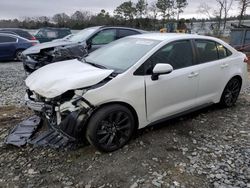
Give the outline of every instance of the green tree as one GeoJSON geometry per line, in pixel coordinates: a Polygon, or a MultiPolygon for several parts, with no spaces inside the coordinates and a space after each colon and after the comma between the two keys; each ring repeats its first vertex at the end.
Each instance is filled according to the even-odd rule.
{"type": "Polygon", "coordinates": [[[65,27],[67,22],[71,19],[70,18],[67,14],[63,13],[59,13],[61,14],[55,14],[52,18],[52,20],[56,23],[58,27],[65,27]]]}
{"type": "Polygon", "coordinates": [[[126,20],[133,20],[136,14],[136,8],[132,2],[133,1],[128,1],[126,2],[125,2],[120,5],[115,9],[114,13],[116,16],[124,18],[126,20]]]}
{"type": "Polygon", "coordinates": [[[244,16],[246,13],[247,8],[250,7],[250,0],[235,0],[239,2],[240,15],[239,16],[239,25],[238,23],[239,27],[242,23],[242,19],[243,21],[244,16]]]}
{"type": "Polygon", "coordinates": [[[110,20],[111,16],[110,18],[109,12],[106,12],[103,8],[100,13],[96,14],[98,15],[93,18],[93,22],[97,24],[95,25],[104,25],[109,24],[110,20]]]}
{"type": "Polygon", "coordinates": [[[166,18],[169,19],[172,14],[173,16],[174,12],[173,10],[174,6],[174,0],[158,0],[156,4],[157,7],[161,13],[163,18],[163,22],[165,22],[166,18]]]}
{"type": "Polygon", "coordinates": [[[136,9],[137,13],[141,19],[145,14],[146,16],[147,8],[147,2],[144,0],[138,0],[138,2],[136,4],[136,9]]]}
{"type": "Polygon", "coordinates": [[[177,14],[177,20],[179,20],[179,17],[180,13],[183,13],[183,9],[188,5],[187,0],[176,0],[176,4],[177,14]]]}

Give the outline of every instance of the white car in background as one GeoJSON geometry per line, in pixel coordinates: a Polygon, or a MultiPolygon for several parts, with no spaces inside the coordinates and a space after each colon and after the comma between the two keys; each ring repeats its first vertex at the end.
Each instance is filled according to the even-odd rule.
{"type": "Polygon", "coordinates": [[[27,106],[40,113],[42,118],[47,120],[52,126],[69,136],[79,140],[85,135],[88,141],[98,149],[107,152],[116,150],[124,146],[129,141],[136,130],[179,115],[199,109],[212,104],[219,103],[226,107],[230,107],[235,104],[241,90],[246,85],[247,71],[246,56],[236,50],[226,43],[216,38],[204,36],[185,34],[152,33],[132,36],[116,41],[90,54],[83,62],[76,60],[65,61],[45,66],[31,74],[26,80],[26,84],[29,89],[27,93],[27,106]]]}

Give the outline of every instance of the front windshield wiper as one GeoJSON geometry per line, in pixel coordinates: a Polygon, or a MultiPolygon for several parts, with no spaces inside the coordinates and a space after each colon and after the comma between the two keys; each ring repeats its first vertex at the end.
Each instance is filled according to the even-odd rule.
{"type": "Polygon", "coordinates": [[[87,62],[85,59],[85,62],[89,64],[98,68],[105,69],[106,69],[108,68],[102,65],[90,62],[87,62]]]}
{"type": "Polygon", "coordinates": [[[90,62],[87,62],[85,58],[82,58],[82,60],[83,62],[91,65],[95,67],[103,69],[107,69],[108,68],[102,65],[90,62]]]}

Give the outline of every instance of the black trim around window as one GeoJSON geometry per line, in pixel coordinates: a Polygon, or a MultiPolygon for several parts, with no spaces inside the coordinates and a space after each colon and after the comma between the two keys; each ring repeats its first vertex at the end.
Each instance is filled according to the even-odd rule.
{"type": "MultiPolygon", "coordinates": [[[[187,66],[190,67],[196,65],[198,60],[197,58],[197,54],[195,52],[195,47],[192,41],[194,39],[179,39],[181,40],[176,40],[169,43],[168,43],[162,47],[158,50],[145,61],[134,73],[134,75],[139,76],[150,75],[152,74],[147,73],[145,69],[145,65],[151,57],[152,57],[158,52],[164,48],[168,45],[171,45],[173,43],[185,41],[189,41],[190,43],[191,48],[192,46],[192,54],[193,58],[192,61],[193,61],[191,66],[187,66]]],[[[177,70],[185,68],[188,68],[186,67],[181,67],[183,68],[174,69],[174,71],[177,70]]]]}
{"type": "Polygon", "coordinates": [[[193,41],[192,41],[194,45],[195,49],[197,56],[196,54],[197,60],[197,64],[202,64],[212,62],[214,61],[223,59],[228,57],[232,55],[233,53],[226,47],[222,44],[216,41],[207,39],[193,39],[193,41]],[[217,52],[217,59],[209,61],[203,62],[199,62],[201,61],[200,59],[200,55],[198,49],[196,45],[196,41],[206,41],[215,43],[215,45],[217,52]],[[227,56],[222,58],[219,57],[219,54],[218,45],[222,45],[226,50],[227,56]]]}

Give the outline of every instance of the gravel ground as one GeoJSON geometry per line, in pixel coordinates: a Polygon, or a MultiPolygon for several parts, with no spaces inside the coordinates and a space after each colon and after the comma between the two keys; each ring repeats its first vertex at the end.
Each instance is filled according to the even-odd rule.
{"type": "Polygon", "coordinates": [[[24,85],[25,74],[23,68],[23,64],[20,62],[15,62],[1,63],[0,61],[0,106],[7,105],[16,105],[20,106],[23,104],[23,100],[25,91],[25,83],[24,85]]]}
{"type": "Polygon", "coordinates": [[[241,94],[236,106],[228,109],[222,109],[215,105],[197,112],[148,128],[139,131],[137,136],[124,148],[110,154],[99,153],[91,146],[86,146],[73,151],[55,150],[44,148],[36,148],[29,146],[22,149],[3,145],[3,141],[8,132],[9,128],[30,115],[30,111],[20,106],[24,92],[23,81],[24,76],[21,63],[10,63],[8,64],[0,64],[0,80],[1,84],[0,101],[0,187],[97,187],[101,188],[108,187],[129,187],[133,188],[140,187],[146,188],[157,187],[216,187],[220,188],[241,187],[250,187],[250,98],[250,89],[246,90],[241,94]]]}

